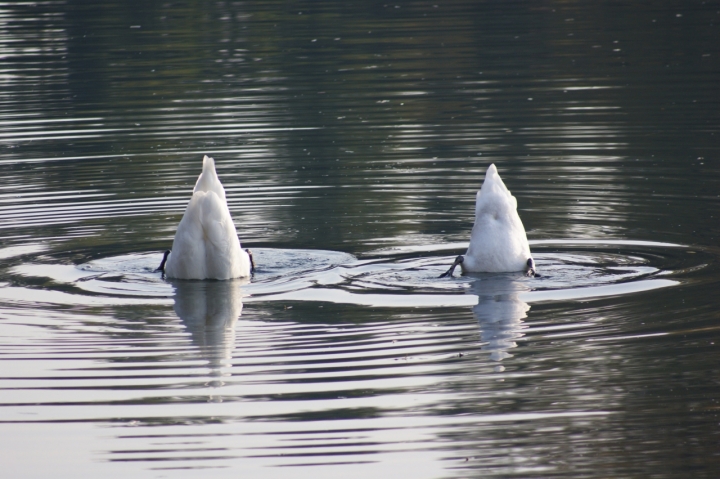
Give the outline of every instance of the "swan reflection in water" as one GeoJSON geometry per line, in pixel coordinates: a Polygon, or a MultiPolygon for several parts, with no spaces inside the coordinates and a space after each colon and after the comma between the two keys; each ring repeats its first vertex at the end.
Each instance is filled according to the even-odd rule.
{"type": "MultiPolygon", "coordinates": [[[[481,349],[489,353],[491,359],[499,362],[508,357],[512,357],[508,350],[517,347],[517,341],[524,336],[523,330],[527,328],[522,320],[527,317],[530,306],[519,298],[522,293],[530,290],[527,278],[517,273],[506,273],[504,274],[473,274],[477,279],[471,284],[468,293],[478,295],[478,304],[473,307],[473,313],[478,321],[482,340],[481,349]]],[[[499,372],[504,370],[504,366],[498,365],[494,369],[499,372]]]]}
{"type": "Polygon", "coordinates": [[[216,375],[220,375],[220,368],[230,366],[232,354],[235,344],[235,325],[242,311],[243,304],[241,286],[248,283],[248,278],[222,281],[199,281],[177,280],[171,282],[174,288],[174,310],[191,334],[191,340],[208,362],[216,375]]]}

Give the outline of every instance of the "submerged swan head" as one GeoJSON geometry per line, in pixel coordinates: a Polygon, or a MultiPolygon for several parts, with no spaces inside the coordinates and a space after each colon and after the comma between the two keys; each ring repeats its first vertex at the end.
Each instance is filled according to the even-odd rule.
{"type": "Polygon", "coordinates": [[[522,271],[531,276],[536,274],[534,261],[531,255],[524,227],[517,212],[517,201],[504,184],[494,164],[490,164],[487,170],[483,184],[476,196],[475,221],[471,234],[469,247],[465,255],[457,257],[450,269],[440,277],[451,276],[456,266],[460,265],[463,272],[509,272],[522,271]]]}
{"type": "Polygon", "coordinates": [[[215,279],[222,280],[250,276],[255,268],[249,250],[242,250],[226,201],[225,191],[217,175],[213,158],[205,156],[203,160],[203,168],[194,188],[192,197],[178,226],[171,251],[166,251],[159,269],[169,278],[184,279],[215,279]]]}

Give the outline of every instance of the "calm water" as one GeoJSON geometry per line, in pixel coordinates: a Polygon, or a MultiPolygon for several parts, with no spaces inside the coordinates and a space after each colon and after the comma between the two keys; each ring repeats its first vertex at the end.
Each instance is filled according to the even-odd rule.
{"type": "Polygon", "coordinates": [[[0,4],[0,460],[8,477],[240,477],[573,477],[717,477],[720,472],[720,322],[717,293],[720,282],[720,5],[716,2],[579,3],[571,2],[202,2],[12,2],[0,4]],[[260,269],[252,281],[164,281],[154,270],[171,241],[201,166],[202,154],[214,155],[243,246],[253,248],[260,269]],[[466,246],[473,219],[474,197],[489,163],[495,163],[517,201],[542,278],[510,274],[437,277],[466,246]]]}

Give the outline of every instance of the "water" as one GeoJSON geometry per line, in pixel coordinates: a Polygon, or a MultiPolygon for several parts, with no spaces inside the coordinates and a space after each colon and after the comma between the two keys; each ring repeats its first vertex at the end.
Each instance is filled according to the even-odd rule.
{"type": "Polygon", "coordinates": [[[642,5],[455,1],[442,3],[228,2],[144,3],[62,2],[0,3],[0,329],[0,458],[8,476],[196,477],[207,472],[217,477],[454,477],[716,477],[720,469],[717,349],[720,345],[717,304],[720,222],[718,4],[710,2],[642,5]],[[253,248],[259,269],[252,281],[166,281],[153,272],[171,241],[205,154],[214,155],[243,246],[253,248]],[[542,277],[511,274],[438,277],[467,245],[476,193],[488,164],[495,163],[517,201],[542,277]]]}

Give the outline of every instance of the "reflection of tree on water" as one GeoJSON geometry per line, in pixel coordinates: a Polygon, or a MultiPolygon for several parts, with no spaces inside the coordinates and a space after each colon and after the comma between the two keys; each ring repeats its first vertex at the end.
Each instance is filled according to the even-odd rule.
{"type": "MultiPolygon", "coordinates": [[[[472,283],[469,292],[478,295],[478,304],[473,307],[473,313],[479,322],[482,344],[481,349],[489,352],[492,360],[500,361],[507,357],[512,357],[508,350],[517,347],[516,341],[524,335],[522,331],[525,327],[522,320],[527,317],[530,306],[519,298],[520,293],[531,290],[527,283],[528,279],[516,273],[510,274],[489,274],[477,275],[478,279],[472,283]]],[[[498,366],[496,370],[503,370],[502,366],[498,366]]]]}
{"type": "Polygon", "coordinates": [[[178,281],[171,282],[175,288],[174,299],[174,310],[191,334],[192,341],[199,349],[203,357],[209,361],[211,367],[216,370],[224,366],[228,366],[235,343],[235,335],[234,326],[242,311],[242,294],[241,287],[248,280],[206,281],[178,281]]]}

